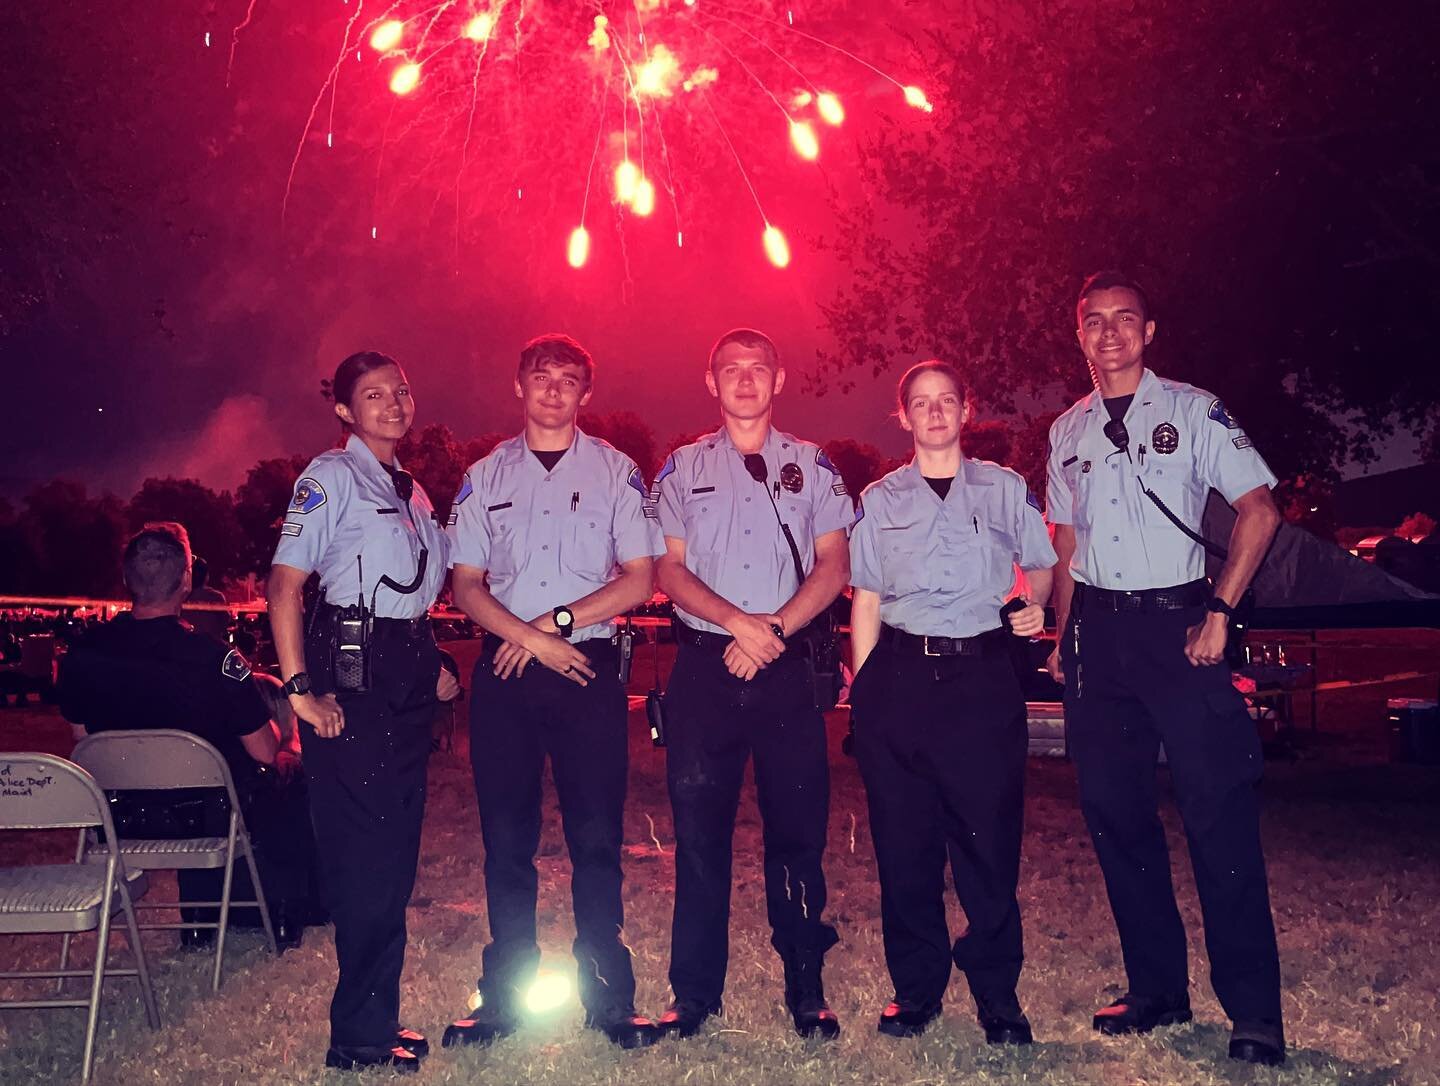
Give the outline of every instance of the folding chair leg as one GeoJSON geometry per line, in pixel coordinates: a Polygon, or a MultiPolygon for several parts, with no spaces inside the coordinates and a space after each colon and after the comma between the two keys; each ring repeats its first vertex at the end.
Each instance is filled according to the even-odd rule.
{"type": "Polygon", "coordinates": [[[108,867],[111,876],[107,884],[102,898],[93,971],[82,1062],[82,1086],[89,1083],[92,1074],[100,1001],[102,993],[105,968],[107,962],[112,898],[115,876],[115,867],[113,861],[108,867]]]}
{"type": "Polygon", "coordinates": [[[132,900],[126,887],[122,880],[118,888],[121,895],[127,928],[127,933],[136,965],[137,979],[140,985],[148,1023],[151,1029],[160,1029],[160,1017],[136,918],[132,900]]]}
{"type": "Polygon", "coordinates": [[[248,834],[248,828],[243,843],[245,856],[261,918],[262,924],[273,954],[280,954],[268,906],[268,902],[253,853],[253,843],[248,834]]]}
{"type": "Polygon", "coordinates": [[[228,927],[236,845],[236,813],[232,811],[230,824],[229,837],[224,874],[216,943],[216,953],[212,981],[212,990],[219,992],[223,957],[228,927]]]}
{"type": "MultiPolygon", "coordinates": [[[[64,972],[68,967],[71,933],[65,933],[62,937],[62,945],[58,969],[64,972]]],[[[56,977],[55,990],[57,995],[62,994],[64,989],[66,977],[56,977]]]]}

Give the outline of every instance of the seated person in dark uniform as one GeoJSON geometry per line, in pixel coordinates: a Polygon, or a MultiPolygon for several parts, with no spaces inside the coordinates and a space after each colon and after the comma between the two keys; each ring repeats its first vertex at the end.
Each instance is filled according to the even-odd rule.
{"type": "MultiPolygon", "coordinates": [[[[281,739],[244,656],[184,624],[179,615],[191,589],[189,536],[179,523],[153,523],[130,539],[123,553],[123,573],[133,610],[86,632],[63,658],[59,680],[59,704],[77,736],[110,730],[168,728],[190,731],[211,743],[227,760],[252,840],[279,942],[284,946],[299,945],[301,927],[311,912],[316,863],[303,776],[288,765],[284,774],[275,771],[281,739]]],[[[222,798],[209,789],[126,793],[115,807],[117,832],[130,837],[171,837],[225,834],[228,817],[222,798]]],[[[180,900],[218,900],[222,888],[219,871],[180,871],[180,900]]],[[[213,944],[214,929],[189,929],[181,937],[187,946],[213,944]]],[[[234,898],[251,898],[246,864],[236,863],[234,898]]],[[[213,920],[217,910],[183,910],[182,919],[196,922],[213,920]]]]}

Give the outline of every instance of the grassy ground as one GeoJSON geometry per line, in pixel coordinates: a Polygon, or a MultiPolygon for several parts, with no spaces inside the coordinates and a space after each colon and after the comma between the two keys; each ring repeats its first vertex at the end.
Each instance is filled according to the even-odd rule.
{"type": "MultiPolygon", "coordinates": [[[[1297,758],[1267,767],[1265,833],[1283,966],[1290,1063],[1280,1071],[1233,1065],[1223,1056],[1228,1026],[1207,985],[1198,906],[1177,818],[1168,810],[1179,898],[1191,937],[1196,1023],[1148,1038],[1101,1040],[1088,1029],[1092,1010],[1119,993],[1124,971],[1098,872],[1075,802],[1074,770],[1061,760],[1031,760],[1021,892],[1029,955],[1020,990],[1040,1042],[1028,1050],[996,1052],[983,1045],[958,976],[942,1023],[919,1040],[898,1042],[876,1035],[873,1020],[890,993],[881,950],[873,857],[858,773],[838,749],[844,714],[832,714],[834,783],[829,854],[830,913],[843,938],[827,960],[827,990],[846,1032],[830,1047],[796,1038],[781,1004],[780,970],[765,929],[758,815],[748,788],[737,829],[731,966],[724,1021],[697,1039],[624,1054],[580,1026],[578,1010],[484,1051],[441,1051],[439,1032],[465,1005],[486,933],[480,872],[481,856],[466,749],[434,756],[420,879],[411,905],[404,1016],[438,1043],[420,1079],[436,1083],[817,1084],[1025,1083],[1072,1084],[1350,1083],[1440,1083],[1440,962],[1436,902],[1440,897],[1440,772],[1378,761],[1381,731],[1372,700],[1343,744],[1328,730],[1303,741],[1297,758]]],[[[111,981],[102,1013],[96,1083],[342,1083],[354,1078],[322,1071],[334,954],[327,929],[310,929],[301,948],[275,960],[252,932],[237,935],[220,994],[208,992],[207,958],[180,954],[172,932],[146,936],[165,1025],[159,1034],[146,1029],[133,981],[111,981]]],[[[657,1015],[665,1005],[673,841],[661,753],[651,749],[637,714],[626,822],[627,940],[635,951],[641,1011],[657,1015]]],[[[0,1016],[0,1082],[69,1081],[78,1077],[83,1011],[8,1011],[0,1016]]],[[[541,847],[541,936],[548,964],[564,969],[572,931],[564,842],[552,803],[541,847]]],[[[68,730],[52,709],[0,710],[0,749],[69,750],[68,730]]],[[[0,863],[68,856],[72,838],[0,835],[0,863]]],[[[35,964],[58,953],[58,937],[0,938],[0,969],[35,964]]],[[[173,897],[173,878],[159,874],[151,897],[173,897]]]]}

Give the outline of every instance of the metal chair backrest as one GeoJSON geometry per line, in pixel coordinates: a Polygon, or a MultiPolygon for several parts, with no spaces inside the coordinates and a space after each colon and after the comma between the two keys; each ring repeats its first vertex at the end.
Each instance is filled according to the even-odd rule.
{"type": "Polygon", "coordinates": [[[56,756],[31,752],[0,753],[0,829],[104,828],[108,842],[114,840],[108,802],[97,782],[84,767],[56,756]]]}
{"type": "Polygon", "coordinates": [[[176,729],[106,731],[87,736],[76,745],[70,757],[89,771],[102,788],[109,790],[170,789],[202,787],[224,788],[234,799],[235,791],[228,765],[218,750],[199,735],[176,729]]]}

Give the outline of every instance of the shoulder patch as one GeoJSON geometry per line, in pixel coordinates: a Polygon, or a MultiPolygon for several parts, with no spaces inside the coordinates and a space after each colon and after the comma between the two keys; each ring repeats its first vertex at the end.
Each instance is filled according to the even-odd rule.
{"type": "Polygon", "coordinates": [[[654,480],[649,491],[649,496],[652,501],[658,501],[660,493],[661,482],[669,475],[675,472],[676,468],[674,453],[670,453],[654,480]]]}
{"type": "Polygon", "coordinates": [[[320,482],[309,476],[300,478],[296,485],[292,502],[290,506],[291,511],[303,514],[309,514],[326,503],[327,496],[320,482]]]}
{"type": "Polygon", "coordinates": [[[627,479],[627,484],[640,493],[642,500],[648,496],[642,472],[638,466],[632,469],[627,479]]]}
{"type": "Polygon", "coordinates": [[[837,476],[841,475],[838,470],[822,448],[817,448],[816,457],[816,464],[837,476]]]}
{"type": "Polygon", "coordinates": [[[1033,491],[1026,487],[1026,503],[1037,511],[1043,514],[1043,510],[1040,501],[1033,491]]]}
{"type": "Polygon", "coordinates": [[[865,511],[862,497],[857,503],[855,516],[851,526],[852,531],[862,521],[865,515],[865,511]]]}
{"type": "Polygon", "coordinates": [[[452,508],[462,505],[473,493],[473,485],[468,471],[463,477],[461,485],[452,503],[452,508]]]}
{"type": "Polygon", "coordinates": [[[1253,441],[1247,436],[1242,434],[1233,438],[1232,443],[1234,447],[1241,450],[1253,447],[1253,441]]]}
{"type": "Polygon", "coordinates": [[[1228,429],[1239,429],[1239,423],[1228,411],[1221,400],[1215,398],[1208,409],[1208,418],[1220,423],[1228,429]]]}
{"type": "Polygon", "coordinates": [[[231,649],[226,655],[222,663],[221,672],[224,677],[237,681],[243,681],[251,676],[251,668],[248,662],[238,649],[231,649]]]}
{"type": "Polygon", "coordinates": [[[303,525],[298,523],[291,522],[287,520],[281,525],[280,535],[283,537],[297,537],[301,535],[303,530],[303,525]]]}

